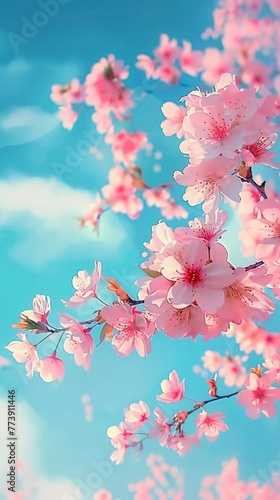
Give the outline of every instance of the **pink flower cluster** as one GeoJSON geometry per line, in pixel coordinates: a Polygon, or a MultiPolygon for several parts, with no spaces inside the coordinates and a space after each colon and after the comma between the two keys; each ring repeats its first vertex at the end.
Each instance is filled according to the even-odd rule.
{"type": "Polygon", "coordinates": [[[71,130],[79,115],[73,108],[73,105],[84,102],[88,105],[95,107],[95,112],[91,118],[97,125],[98,129],[102,134],[106,131],[110,131],[112,126],[112,119],[111,114],[122,120],[127,110],[133,106],[131,91],[125,88],[123,82],[129,75],[128,70],[121,61],[116,60],[115,55],[109,55],[108,58],[102,58],[98,63],[94,64],[90,72],[86,77],[85,81],[82,85],[78,79],[74,79],[68,84],[64,86],[58,85],[53,85],[50,97],[56,104],[61,105],[60,110],[60,118],[64,127],[71,130]]]}
{"type": "MultiPolygon", "coordinates": [[[[280,389],[271,385],[280,383],[280,355],[274,355],[262,365],[268,369],[262,377],[262,368],[252,369],[247,376],[242,367],[237,374],[242,360],[239,356],[234,359],[220,357],[218,353],[207,351],[204,357],[204,365],[211,370],[219,369],[221,377],[225,377],[225,384],[229,386],[235,385],[244,387],[239,390],[223,396],[217,393],[217,386],[216,377],[206,382],[211,388],[209,392],[211,399],[196,402],[190,398],[195,404],[190,411],[181,410],[175,414],[171,423],[160,408],[156,407],[154,411],[155,418],[151,416],[151,411],[143,401],[131,404],[129,409],[125,413],[125,421],[116,426],[109,427],[107,434],[111,439],[111,443],[115,449],[110,458],[118,464],[122,462],[127,451],[131,448],[136,448],[138,453],[142,451],[144,441],[149,438],[157,440],[162,447],[171,448],[182,457],[191,450],[193,446],[200,444],[200,439],[203,435],[210,441],[215,441],[221,432],[227,431],[228,427],[224,422],[225,415],[220,412],[209,413],[205,410],[205,406],[225,398],[229,398],[237,395],[237,402],[244,407],[249,418],[256,419],[262,414],[270,418],[276,416],[275,402],[280,400],[280,389]],[[186,435],[184,431],[184,424],[188,425],[190,415],[200,410],[198,417],[194,421],[196,428],[195,434],[186,435]],[[231,367],[227,366],[228,361],[232,363],[231,367]],[[233,365],[238,370],[232,370],[233,365]],[[147,430],[144,428],[151,423],[147,430]],[[215,385],[215,392],[211,391],[215,385]]],[[[157,400],[166,404],[173,404],[188,398],[185,395],[185,380],[180,381],[177,373],[174,369],[169,375],[169,379],[161,382],[162,394],[157,396],[157,400]]]]}
{"type": "MultiPolygon", "coordinates": [[[[151,413],[147,405],[142,400],[138,403],[133,403],[125,414],[125,422],[121,422],[118,426],[109,427],[107,434],[111,439],[111,443],[115,449],[110,459],[118,464],[122,462],[126,453],[129,448],[137,448],[139,453],[143,447],[143,441],[148,438],[158,440],[161,446],[173,449],[182,457],[191,450],[193,446],[200,444],[200,438],[204,435],[208,440],[213,441],[217,439],[220,432],[227,431],[228,427],[223,421],[224,415],[220,412],[210,414],[203,409],[195,421],[197,429],[196,433],[192,435],[184,435],[183,426],[189,415],[201,407],[203,403],[198,405],[195,410],[189,412],[183,411],[178,412],[174,417],[172,423],[169,423],[162,410],[158,407],[154,409],[155,418],[151,418],[151,413]],[[144,427],[150,421],[152,424],[146,433],[142,431],[144,427]],[[140,438],[144,434],[146,438],[140,438]],[[137,432],[141,429],[140,433],[137,432]]],[[[168,404],[178,402],[185,398],[184,394],[185,390],[184,385],[184,381],[180,382],[178,375],[175,370],[169,374],[169,380],[162,381],[161,386],[163,393],[157,397],[158,400],[168,404]]]]}
{"type": "Polygon", "coordinates": [[[280,493],[280,478],[278,473],[273,474],[270,482],[266,482],[260,481],[258,477],[255,476],[247,482],[243,481],[239,478],[238,469],[239,464],[237,459],[234,458],[222,464],[222,470],[220,474],[216,476],[207,476],[203,480],[199,494],[199,498],[203,500],[237,500],[235,499],[245,500],[249,498],[252,500],[261,500],[265,499],[274,500],[278,500],[280,493]]]}
{"type": "Polygon", "coordinates": [[[273,301],[264,294],[264,286],[269,282],[270,278],[266,273],[264,266],[252,269],[234,268],[228,260],[228,255],[225,248],[221,243],[217,243],[217,239],[221,236],[221,223],[216,227],[210,223],[205,224],[197,219],[190,223],[190,229],[178,228],[174,231],[162,221],[152,228],[152,238],[150,242],[145,244],[151,255],[147,261],[143,263],[142,268],[147,273],[147,277],[137,282],[142,287],[138,297],[143,300],[146,309],[154,315],[156,328],[164,331],[166,335],[174,338],[190,336],[194,338],[200,334],[206,339],[219,335],[222,330],[227,331],[230,321],[239,324],[245,319],[266,320],[274,309],[273,301]]]}
{"type": "Polygon", "coordinates": [[[161,34],[159,46],[153,51],[154,59],[142,54],[137,57],[136,67],[144,71],[147,79],[154,79],[173,85],[180,83],[185,84],[180,80],[182,73],[194,77],[201,73],[201,79],[208,85],[213,86],[223,73],[236,72],[239,81],[247,85],[273,87],[278,93],[280,89],[279,76],[273,76],[280,69],[279,44],[279,22],[280,10],[278,0],[221,0],[213,12],[214,29],[209,27],[202,34],[202,39],[213,38],[220,38],[222,50],[208,45],[204,52],[193,49],[189,41],[183,40],[181,47],[175,38],[169,39],[167,34],[161,34]],[[267,3],[273,15],[263,15],[262,8],[267,3]]]}
{"type": "Polygon", "coordinates": [[[202,61],[202,51],[194,51],[190,42],[184,40],[181,48],[175,38],[170,40],[167,34],[162,34],[160,37],[160,42],[158,47],[154,51],[155,59],[151,59],[149,56],[142,54],[137,57],[136,67],[144,71],[147,78],[159,79],[168,84],[173,85],[178,83],[182,72],[186,73],[192,76],[196,76],[203,68],[202,61]],[[179,67],[175,64],[179,62],[179,67]]]}
{"type": "Polygon", "coordinates": [[[203,366],[207,369],[212,373],[217,373],[220,378],[224,379],[224,384],[229,387],[235,386],[240,387],[244,385],[246,374],[246,369],[242,364],[248,360],[248,356],[232,356],[228,354],[224,357],[219,354],[218,352],[207,350],[204,354],[202,358],[203,366]]]}
{"type": "Polygon", "coordinates": [[[183,199],[193,206],[203,202],[203,209],[206,214],[217,209],[221,200],[221,195],[234,202],[239,202],[242,185],[240,177],[244,177],[241,171],[242,165],[249,170],[255,163],[263,163],[272,167],[278,167],[273,161],[274,154],[269,151],[277,139],[275,125],[271,120],[276,114],[275,98],[269,94],[264,97],[258,97],[254,89],[239,89],[236,83],[236,79],[229,74],[223,74],[213,92],[205,93],[199,90],[193,91],[183,98],[185,108],[171,103],[164,103],[162,110],[166,118],[161,125],[165,135],[169,136],[176,133],[178,137],[185,137],[180,146],[180,151],[189,156],[189,164],[182,173],[177,170],[174,174],[176,182],[187,187],[183,199]]]}
{"type": "Polygon", "coordinates": [[[250,320],[244,321],[244,320],[238,325],[232,323],[225,334],[227,337],[234,338],[241,351],[247,354],[254,352],[259,355],[263,355],[264,357],[268,357],[279,351],[280,353],[280,335],[276,332],[274,333],[270,332],[262,326],[257,325],[256,323],[250,320]]]}

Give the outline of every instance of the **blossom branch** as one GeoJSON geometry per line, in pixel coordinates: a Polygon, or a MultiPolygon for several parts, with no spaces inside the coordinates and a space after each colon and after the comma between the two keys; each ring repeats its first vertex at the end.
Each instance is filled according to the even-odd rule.
{"type": "Polygon", "coordinates": [[[253,264],[251,264],[249,265],[244,268],[246,272],[247,271],[252,270],[257,268],[263,265],[264,264],[264,260],[263,262],[262,260],[257,262],[253,264]]]}
{"type": "Polygon", "coordinates": [[[195,412],[206,405],[215,401],[216,401],[232,397],[236,395],[241,391],[239,390],[232,393],[225,395],[221,396],[217,396],[214,398],[209,399],[199,403],[197,403],[193,406],[195,406],[192,410],[188,411],[188,415],[189,415],[195,412]]]}

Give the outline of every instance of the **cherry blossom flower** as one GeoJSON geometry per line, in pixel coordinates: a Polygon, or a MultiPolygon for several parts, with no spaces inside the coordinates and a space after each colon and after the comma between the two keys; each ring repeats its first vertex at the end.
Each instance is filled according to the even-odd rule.
{"type": "Polygon", "coordinates": [[[263,366],[268,369],[265,373],[271,376],[271,378],[272,382],[276,382],[280,385],[280,354],[276,353],[273,353],[270,357],[265,359],[265,361],[263,364],[263,366]]]}
{"type": "Polygon", "coordinates": [[[153,189],[151,188],[147,188],[143,193],[143,198],[145,199],[148,206],[155,206],[159,208],[163,206],[166,202],[170,196],[170,194],[166,189],[162,188],[157,188],[153,189]]]}
{"type": "Polygon", "coordinates": [[[152,78],[156,78],[155,76],[155,72],[156,60],[152,60],[149,56],[142,54],[141,54],[137,56],[137,61],[135,65],[138,68],[143,70],[147,79],[152,78]]]}
{"type": "Polygon", "coordinates": [[[179,219],[188,217],[188,213],[185,208],[180,205],[176,203],[175,199],[171,198],[171,199],[167,201],[162,205],[161,210],[163,216],[169,220],[174,218],[178,218],[179,219]]]}
{"type": "Polygon", "coordinates": [[[103,490],[98,490],[95,494],[94,492],[93,500],[112,500],[112,495],[108,490],[102,489],[103,490]]]}
{"type": "Polygon", "coordinates": [[[271,386],[271,379],[270,375],[265,375],[261,377],[253,373],[250,373],[249,378],[246,384],[246,389],[240,391],[237,397],[238,403],[245,406],[246,413],[250,418],[255,419],[259,418],[262,412],[267,417],[271,418],[275,416],[276,412],[273,402],[280,399],[280,389],[271,386]]]}
{"type": "Polygon", "coordinates": [[[217,48],[207,48],[204,52],[202,63],[203,68],[202,79],[209,85],[214,85],[218,81],[222,74],[227,73],[231,73],[233,69],[233,64],[234,60],[232,56],[228,53],[219,51],[217,48]]]}
{"type": "Polygon", "coordinates": [[[51,88],[51,93],[50,98],[57,104],[68,104],[72,102],[79,102],[83,101],[84,97],[83,87],[78,79],[74,78],[70,83],[64,86],[58,85],[53,85],[51,88]]]}
{"type": "Polygon", "coordinates": [[[204,315],[200,307],[193,305],[193,304],[181,309],[176,309],[173,307],[166,301],[160,308],[159,312],[156,316],[156,322],[158,329],[162,329],[167,336],[172,338],[191,337],[194,339],[200,334],[206,333],[206,327],[204,319],[204,315]]]}
{"type": "Polygon", "coordinates": [[[218,311],[218,315],[231,321],[232,321],[232,311],[235,310],[234,323],[241,323],[242,319],[253,319],[261,321],[268,319],[269,315],[274,309],[273,301],[264,294],[264,286],[270,280],[270,276],[266,274],[266,268],[260,268],[246,271],[244,268],[238,268],[233,271],[233,282],[225,289],[225,300],[223,305],[218,311]]]}
{"type": "Polygon", "coordinates": [[[170,437],[168,443],[168,447],[172,448],[175,451],[182,457],[186,455],[187,453],[191,451],[192,447],[195,445],[199,445],[200,443],[198,437],[195,435],[182,435],[180,436],[174,436],[170,437]]]}
{"type": "Polygon", "coordinates": [[[153,426],[149,431],[149,437],[153,439],[157,439],[159,442],[161,446],[166,446],[169,437],[171,425],[167,420],[163,413],[161,409],[157,407],[153,410],[157,418],[153,421],[153,426]]]}
{"type": "Polygon", "coordinates": [[[15,360],[20,363],[25,363],[25,367],[27,371],[27,377],[32,379],[34,371],[40,371],[40,362],[38,354],[35,346],[29,342],[25,334],[20,333],[17,335],[20,339],[20,341],[13,341],[9,343],[6,347],[6,349],[13,353],[11,354],[15,360]]]}
{"type": "Polygon", "coordinates": [[[144,148],[147,143],[148,139],[146,133],[138,132],[130,133],[123,129],[117,134],[113,138],[112,151],[114,158],[114,162],[123,162],[126,167],[135,162],[137,154],[140,150],[144,148]]]}
{"type": "Polygon", "coordinates": [[[271,261],[276,261],[280,259],[280,204],[279,200],[263,200],[258,203],[258,207],[261,213],[261,217],[257,219],[252,220],[248,228],[255,238],[260,236],[261,240],[256,247],[256,256],[258,260],[271,261]]]}
{"type": "Polygon", "coordinates": [[[239,194],[242,188],[241,180],[236,176],[230,174],[238,164],[237,157],[230,160],[226,160],[221,156],[214,159],[200,161],[200,165],[190,165],[184,169],[183,174],[179,171],[174,172],[175,181],[179,184],[187,187],[183,199],[193,206],[198,204],[204,202],[202,208],[205,213],[215,211],[219,206],[222,194],[228,197],[231,201],[239,202],[240,198],[239,194]]]}
{"type": "Polygon", "coordinates": [[[109,177],[109,185],[104,186],[102,189],[102,193],[106,200],[106,203],[110,205],[111,209],[116,212],[125,213],[132,218],[137,218],[144,205],[141,200],[135,196],[136,189],[134,185],[132,176],[119,166],[117,166],[110,170],[109,177]]]}
{"type": "Polygon", "coordinates": [[[192,50],[192,46],[190,42],[183,40],[183,47],[179,58],[180,66],[183,72],[187,73],[191,76],[195,76],[201,71],[203,67],[202,60],[202,51],[192,50]]]}
{"type": "Polygon", "coordinates": [[[186,307],[195,301],[203,310],[214,314],[220,306],[223,305],[225,298],[224,291],[225,287],[230,285],[233,280],[232,272],[226,262],[217,263],[213,261],[207,265],[208,256],[206,247],[203,241],[199,240],[195,240],[189,242],[182,252],[180,261],[172,256],[167,257],[162,261],[161,269],[162,275],[166,278],[174,282],[167,295],[167,300],[171,303],[173,307],[180,309],[186,307]]]}
{"type": "Polygon", "coordinates": [[[167,65],[172,64],[174,60],[178,58],[180,55],[181,50],[178,48],[178,44],[176,39],[174,39],[170,40],[167,34],[162,34],[160,37],[160,45],[154,50],[154,54],[157,59],[163,63],[167,65]]]}
{"type": "Polygon", "coordinates": [[[75,363],[79,366],[83,366],[85,370],[89,370],[90,366],[90,357],[94,350],[93,339],[89,332],[91,331],[91,329],[81,324],[69,315],[65,314],[60,314],[59,316],[61,325],[65,328],[67,335],[64,344],[64,349],[67,353],[75,355],[74,356],[75,363]]]}
{"type": "Polygon", "coordinates": [[[85,302],[93,298],[97,298],[97,287],[101,277],[101,271],[102,267],[100,262],[95,262],[94,269],[91,276],[85,270],[79,271],[77,275],[72,280],[73,287],[77,290],[73,296],[67,301],[62,300],[63,304],[67,307],[71,308],[80,306],[85,302]]]}
{"type": "Polygon", "coordinates": [[[217,352],[209,350],[207,350],[202,357],[203,365],[206,368],[211,372],[214,373],[221,367],[224,360],[224,358],[217,352]]]}
{"type": "Polygon", "coordinates": [[[0,369],[6,366],[6,367],[11,365],[10,361],[6,358],[2,356],[0,356],[0,369]]]}
{"type": "Polygon", "coordinates": [[[90,207],[89,211],[82,216],[79,220],[81,227],[92,227],[95,232],[99,235],[99,230],[100,218],[101,216],[104,212],[104,200],[102,200],[99,194],[97,194],[95,203],[90,207]]]}
{"type": "Polygon", "coordinates": [[[148,323],[146,319],[135,306],[131,306],[127,304],[116,304],[112,306],[107,306],[102,309],[101,312],[102,317],[111,325],[119,331],[113,338],[112,345],[119,354],[127,357],[132,351],[135,348],[139,356],[143,357],[150,353],[151,349],[151,344],[149,338],[148,323]]]}
{"type": "Polygon", "coordinates": [[[123,462],[125,454],[128,448],[128,446],[123,441],[115,439],[112,443],[115,448],[115,451],[111,454],[110,459],[118,465],[123,462]]]}
{"type": "Polygon", "coordinates": [[[46,357],[41,360],[40,367],[40,375],[42,379],[46,382],[51,382],[57,379],[60,383],[61,382],[64,376],[64,363],[61,359],[57,357],[55,352],[54,351],[53,355],[49,356],[46,357]]]}
{"type": "Polygon", "coordinates": [[[225,232],[222,227],[227,219],[227,213],[218,209],[214,212],[210,212],[209,214],[205,214],[205,223],[200,219],[196,217],[193,221],[189,221],[189,228],[185,228],[181,227],[175,229],[174,234],[177,240],[181,241],[193,239],[203,239],[206,244],[207,248],[212,248],[225,232]]]}
{"type": "Polygon", "coordinates": [[[85,329],[83,335],[81,332],[79,336],[71,335],[65,339],[64,346],[65,353],[66,352],[74,355],[75,363],[79,366],[83,366],[85,370],[89,370],[90,366],[90,356],[93,352],[93,340],[90,334],[85,329]]]}
{"type": "Polygon", "coordinates": [[[162,130],[165,136],[171,136],[176,134],[179,139],[184,136],[183,121],[187,111],[185,107],[179,106],[172,102],[165,102],[161,108],[163,113],[166,118],[161,124],[162,130]]]}
{"type": "Polygon", "coordinates": [[[58,116],[61,121],[64,128],[68,130],[72,130],[73,127],[77,120],[79,115],[73,109],[71,105],[72,104],[67,104],[67,105],[59,107],[59,111],[58,116]]]}
{"type": "Polygon", "coordinates": [[[169,64],[164,64],[166,65],[161,65],[156,69],[156,73],[155,75],[157,79],[160,79],[168,84],[172,85],[176,85],[178,83],[180,76],[180,71],[178,70],[176,66],[169,64]]]}
{"type": "Polygon", "coordinates": [[[157,400],[166,403],[173,403],[180,400],[184,398],[185,384],[185,379],[181,383],[177,373],[174,369],[169,375],[169,380],[163,380],[161,383],[162,395],[157,396],[157,400]]]}
{"type": "Polygon", "coordinates": [[[199,439],[203,434],[210,441],[215,441],[218,437],[220,432],[228,431],[228,426],[220,419],[225,418],[224,414],[220,412],[216,412],[212,414],[210,414],[203,410],[195,421],[196,426],[197,424],[198,432],[197,432],[199,439]]]}
{"type": "Polygon", "coordinates": [[[277,134],[269,130],[264,131],[260,131],[259,137],[255,141],[253,137],[251,144],[242,145],[244,146],[241,149],[241,157],[244,162],[250,167],[257,163],[266,165],[270,166],[274,168],[279,168],[273,160],[276,154],[275,152],[269,152],[268,150],[273,146],[277,139],[277,134]]]}
{"type": "Polygon", "coordinates": [[[141,401],[139,403],[135,403],[131,404],[129,408],[130,408],[125,414],[125,422],[130,428],[135,430],[140,428],[145,424],[149,417],[150,413],[150,411],[148,407],[145,402],[141,401]]]}
{"type": "Polygon", "coordinates": [[[271,280],[270,281],[267,285],[270,289],[271,288],[274,294],[275,298],[279,300],[280,298],[280,261],[278,261],[273,263],[269,263],[269,267],[268,265],[269,272],[272,276],[271,280]]]}
{"type": "Polygon", "coordinates": [[[116,60],[114,55],[109,55],[108,58],[103,58],[97,63],[93,65],[91,72],[87,75],[85,83],[85,102],[89,105],[93,105],[98,112],[101,108],[105,112],[106,109],[108,113],[113,112],[118,119],[123,119],[125,112],[134,105],[131,98],[131,92],[123,85],[122,80],[128,78],[128,69],[123,65],[122,61],[116,60]]]}
{"type": "Polygon", "coordinates": [[[241,366],[243,362],[247,361],[248,356],[233,356],[227,355],[223,360],[222,364],[218,371],[220,377],[224,378],[224,382],[226,386],[230,387],[234,386],[239,387],[244,385],[245,378],[246,374],[246,370],[244,366],[241,366]]]}
{"type": "Polygon", "coordinates": [[[33,300],[32,306],[32,310],[23,310],[20,316],[22,317],[26,317],[31,320],[35,322],[39,322],[45,324],[47,323],[47,319],[50,313],[51,309],[50,297],[48,296],[42,295],[37,293],[33,300]]]}
{"type": "Polygon", "coordinates": [[[110,457],[112,461],[115,461],[117,465],[123,462],[125,454],[129,446],[129,441],[133,438],[133,434],[127,427],[123,421],[117,426],[113,426],[109,427],[107,431],[107,435],[111,438],[111,443],[115,448],[115,450],[110,457]]]}

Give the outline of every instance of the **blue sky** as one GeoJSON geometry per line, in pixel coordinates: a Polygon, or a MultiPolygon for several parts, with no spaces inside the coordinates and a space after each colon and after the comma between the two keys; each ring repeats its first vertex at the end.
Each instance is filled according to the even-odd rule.
{"type": "MultiPolygon", "coordinates": [[[[78,270],[87,269],[90,273],[94,260],[102,260],[105,275],[114,277],[132,294],[136,294],[135,280],[142,276],[135,264],[141,264],[142,243],[150,239],[150,227],[161,218],[157,209],[144,210],[140,218],[132,222],[124,216],[105,214],[99,240],[90,230],[79,231],[75,218],[86,210],[98,189],[105,183],[111,160],[107,147],[101,142],[98,147],[104,152],[104,160],[100,161],[88,153],[71,172],[58,176],[53,162],[64,162],[70,148],[75,151],[85,132],[91,132],[90,112],[85,112],[71,133],[61,128],[56,116],[56,106],[49,100],[50,86],[55,83],[67,83],[74,75],[83,79],[93,64],[101,57],[113,53],[132,68],[128,86],[138,90],[147,84],[142,73],[133,67],[138,53],[151,54],[163,31],[181,40],[189,39],[197,49],[205,47],[200,40],[200,34],[211,22],[212,0],[200,0],[194,5],[186,0],[168,0],[149,2],[71,0],[60,6],[59,11],[25,43],[18,44],[15,52],[14,35],[21,35],[27,18],[30,22],[40,9],[40,2],[15,0],[2,5],[2,27],[0,31],[0,48],[1,108],[0,117],[1,141],[0,218],[1,322],[0,355],[8,355],[3,346],[15,338],[16,331],[10,328],[22,310],[30,308],[35,293],[50,294],[53,307],[52,322],[58,325],[56,312],[64,312],[60,299],[68,299],[72,293],[71,280],[78,270]]],[[[207,344],[200,341],[194,344],[189,339],[173,341],[159,333],[154,339],[152,353],[143,360],[134,353],[127,359],[117,357],[108,343],[98,347],[92,359],[92,367],[87,373],[74,365],[70,356],[66,356],[66,374],[63,383],[47,384],[37,377],[30,381],[26,380],[24,368],[12,360],[12,366],[1,371],[0,403],[11,387],[17,389],[19,434],[18,454],[29,462],[41,485],[43,476],[54,483],[52,499],[63,500],[65,478],[80,485],[94,469],[92,463],[108,462],[112,449],[106,434],[107,426],[120,423],[125,408],[132,402],[144,399],[153,408],[160,381],[174,369],[187,381],[188,396],[197,398],[204,397],[205,383],[201,377],[193,374],[192,366],[199,363],[201,354],[207,349],[219,350],[223,355],[229,347],[222,338],[207,344]],[[88,392],[94,409],[93,423],[85,422],[81,396],[88,392]]],[[[226,414],[230,432],[223,434],[217,442],[210,444],[206,442],[182,459],[172,452],[149,442],[138,462],[129,455],[122,466],[112,466],[110,477],[103,479],[101,486],[112,491],[115,498],[126,500],[131,498],[125,484],[143,479],[149,473],[144,461],[150,452],[163,453],[167,461],[180,467],[184,472],[187,498],[195,500],[200,482],[205,475],[218,473],[221,461],[234,457],[239,458],[242,478],[247,479],[279,458],[279,418],[251,421],[245,415],[244,410],[232,400],[221,402],[219,409],[226,414]]],[[[176,101],[186,93],[186,87],[164,90],[156,88],[140,102],[128,127],[129,131],[146,130],[155,150],[163,153],[161,174],[153,172],[154,157],[141,156],[140,162],[149,183],[169,182],[174,171],[183,169],[187,160],[178,152],[178,140],[162,136],[159,124],[162,120],[161,105],[166,100],[176,101]]],[[[233,264],[239,265],[246,261],[240,257],[239,244],[232,236],[238,225],[231,214],[226,239],[233,264]]],[[[75,312],[78,319],[86,319],[96,307],[92,303],[75,312]]],[[[268,323],[268,330],[277,331],[276,312],[268,323]]],[[[186,82],[195,87],[201,81],[186,78],[186,82]]],[[[268,170],[268,174],[277,182],[277,174],[268,170]]],[[[232,353],[237,355],[238,349],[231,345],[232,353]]],[[[102,296],[105,300],[110,297],[105,290],[102,296]]],[[[182,190],[177,187],[178,201],[182,190]]]]}

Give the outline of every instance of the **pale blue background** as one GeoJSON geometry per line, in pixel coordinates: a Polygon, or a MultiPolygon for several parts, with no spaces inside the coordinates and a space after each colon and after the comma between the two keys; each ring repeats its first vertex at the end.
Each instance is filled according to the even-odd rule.
{"type": "MultiPolygon", "coordinates": [[[[74,147],[83,138],[82,131],[91,129],[90,112],[85,112],[72,132],[67,132],[51,118],[49,125],[45,123],[43,112],[52,115],[57,110],[48,97],[52,83],[65,83],[75,75],[83,79],[93,63],[112,52],[132,68],[128,86],[139,89],[149,84],[133,65],[139,53],[151,54],[162,32],[178,38],[191,40],[196,49],[207,46],[200,41],[200,34],[211,22],[212,0],[187,1],[174,0],[132,2],[127,0],[112,1],[70,0],[28,43],[19,45],[18,53],[13,52],[8,33],[21,34],[24,16],[30,20],[40,8],[35,0],[2,2],[0,42],[1,119],[17,107],[35,107],[41,111],[28,130],[23,127],[8,132],[1,127],[3,135],[0,153],[1,176],[3,180],[23,176],[48,178],[56,175],[51,165],[56,161],[64,163],[67,145],[74,147]]],[[[107,461],[112,449],[106,434],[107,427],[122,420],[123,411],[131,402],[143,399],[153,407],[160,382],[174,368],[187,382],[188,396],[205,398],[205,381],[191,371],[193,364],[198,364],[205,349],[238,352],[235,346],[220,339],[207,344],[200,341],[194,344],[189,340],[172,341],[160,333],[153,340],[153,352],[144,360],[133,354],[127,359],[118,358],[108,344],[99,347],[92,358],[92,367],[88,373],[75,366],[70,356],[66,356],[66,374],[63,384],[47,384],[37,377],[30,382],[25,379],[24,370],[12,360],[12,367],[1,370],[1,396],[5,397],[7,388],[16,388],[19,400],[27,400],[41,418],[43,427],[41,472],[49,478],[64,475],[75,481],[83,481],[92,470],[91,462],[107,461]],[[94,409],[94,421],[86,424],[80,396],[89,392],[94,409]]],[[[137,289],[132,283],[142,275],[135,265],[141,263],[142,242],[150,239],[150,226],[160,220],[158,209],[145,209],[137,221],[129,221],[123,216],[117,217],[124,225],[129,241],[116,251],[104,253],[95,235],[81,253],[71,249],[48,263],[40,266],[40,259],[34,260],[34,253],[46,252],[24,222],[24,213],[7,223],[3,214],[1,221],[0,269],[1,273],[1,319],[0,354],[10,356],[3,346],[15,338],[16,331],[10,328],[22,310],[30,308],[33,296],[38,293],[51,295],[53,307],[52,322],[58,325],[56,311],[64,311],[59,299],[71,297],[71,277],[80,269],[91,271],[93,260],[102,258],[106,275],[115,276],[134,297],[137,289]],[[20,251],[15,250],[28,237],[33,253],[20,259],[20,251]]],[[[181,460],[172,450],[164,450],[152,442],[146,443],[144,453],[136,463],[129,453],[123,466],[113,467],[113,474],[101,484],[113,492],[115,498],[130,499],[126,484],[143,479],[148,473],[144,458],[151,452],[163,452],[167,461],[180,467],[184,472],[187,497],[195,500],[200,482],[205,475],[218,473],[221,462],[234,456],[240,460],[242,478],[257,475],[260,468],[267,470],[272,461],[279,459],[279,419],[260,418],[256,423],[246,417],[243,409],[232,399],[210,409],[225,411],[230,429],[214,445],[202,440],[202,445],[181,460]]],[[[178,140],[163,137],[159,125],[162,118],[160,107],[163,102],[170,99],[176,101],[201,81],[184,75],[183,80],[190,88],[179,87],[166,90],[153,85],[153,93],[141,101],[127,129],[147,131],[156,149],[163,152],[162,174],[153,173],[152,167],[157,161],[142,155],[142,166],[149,183],[169,182],[173,171],[184,167],[187,160],[178,152],[178,140]]],[[[71,172],[58,179],[67,185],[94,192],[104,185],[111,160],[107,149],[100,144],[106,159],[100,163],[90,154],[71,172]]],[[[227,237],[231,259],[235,265],[243,264],[238,242],[232,234],[227,237]]],[[[272,332],[277,330],[278,324],[275,313],[268,325],[272,332]]],[[[78,319],[87,319],[93,307],[85,308],[85,316],[78,315],[78,319]]],[[[21,196],[41,198],[37,193],[25,192],[21,196]]],[[[264,175],[271,175],[278,181],[276,173],[266,169],[264,175]]],[[[50,248],[56,245],[56,240],[49,240],[50,248]]],[[[182,190],[177,187],[178,201],[182,190]]],[[[170,416],[175,410],[167,408],[170,416]]]]}

